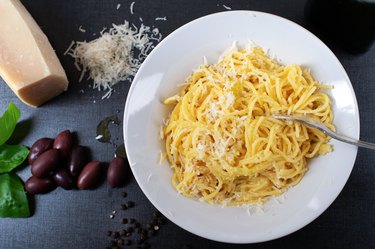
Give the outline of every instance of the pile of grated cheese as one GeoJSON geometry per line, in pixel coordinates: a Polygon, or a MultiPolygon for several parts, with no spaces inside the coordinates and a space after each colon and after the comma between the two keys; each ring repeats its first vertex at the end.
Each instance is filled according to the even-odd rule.
{"type": "Polygon", "coordinates": [[[112,24],[112,27],[106,32],[102,31],[100,37],[94,40],[88,42],[84,41],[73,41],[65,53],[71,56],[75,59],[75,66],[81,73],[79,80],[80,83],[87,72],[88,78],[93,80],[93,88],[100,91],[103,90],[108,92],[101,98],[110,98],[112,91],[112,87],[119,82],[129,79],[129,76],[134,76],[143,61],[155,46],[155,44],[161,40],[162,36],[157,28],[152,29],[148,26],[142,25],[138,28],[134,25],[130,25],[127,20],[121,25],[112,24]]]}

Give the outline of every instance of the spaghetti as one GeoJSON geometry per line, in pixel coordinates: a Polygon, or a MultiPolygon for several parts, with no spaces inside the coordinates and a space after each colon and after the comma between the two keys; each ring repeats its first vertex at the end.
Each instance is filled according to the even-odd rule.
{"type": "Polygon", "coordinates": [[[223,55],[217,64],[209,65],[202,65],[189,77],[180,93],[165,100],[164,104],[175,104],[174,108],[162,131],[165,141],[166,155],[173,170],[172,183],[175,189],[184,196],[198,198],[203,201],[224,205],[239,205],[251,203],[263,203],[268,197],[279,195],[292,186],[298,184],[307,170],[307,160],[316,156],[326,154],[332,150],[328,137],[318,130],[295,122],[278,120],[272,117],[272,114],[295,114],[304,115],[308,114],[317,118],[331,129],[335,129],[332,124],[333,116],[328,95],[318,90],[328,88],[315,81],[308,70],[296,65],[283,66],[267,56],[261,48],[248,47],[244,49],[232,49],[223,55]]]}

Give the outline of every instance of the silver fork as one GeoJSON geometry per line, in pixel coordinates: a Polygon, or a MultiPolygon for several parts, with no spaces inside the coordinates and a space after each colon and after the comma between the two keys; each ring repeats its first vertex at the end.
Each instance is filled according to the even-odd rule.
{"type": "Polygon", "coordinates": [[[321,131],[332,138],[333,138],[342,142],[370,149],[374,149],[375,151],[375,144],[345,136],[345,135],[338,134],[334,132],[327,127],[322,123],[313,119],[307,115],[294,116],[282,115],[272,115],[273,118],[287,120],[295,121],[306,125],[317,129],[321,131]]]}

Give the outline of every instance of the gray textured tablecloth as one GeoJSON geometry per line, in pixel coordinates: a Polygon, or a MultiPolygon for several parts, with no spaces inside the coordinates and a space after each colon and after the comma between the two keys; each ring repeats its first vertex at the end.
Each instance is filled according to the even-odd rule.
{"type": "MultiPolygon", "coordinates": [[[[65,128],[77,132],[81,144],[89,146],[95,159],[105,161],[111,160],[116,145],[122,144],[122,127],[111,127],[115,145],[96,142],[96,124],[105,117],[112,115],[122,116],[129,83],[118,84],[110,100],[100,100],[103,94],[89,88],[85,82],[78,83],[79,74],[74,67],[72,58],[62,55],[72,40],[89,40],[105,26],[109,27],[113,23],[122,23],[124,19],[139,24],[139,16],[143,19],[144,24],[157,26],[164,37],[180,26],[196,18],[207,14],[226,10],[223,5],[236,9],[243,9],[264,11],[284,17],[304,26],[303,12],[305,1],[293,0],[266,0],[262,1],[250,0],[216,1],[183,0],[163,1],[141,0],[135,1],[133,16],[130,12],[130,5],[132,1],[94,0],[89,1],[23,0],[24,4],[49,38],[62,62],[70,81],[69,91],[36,110],[21,103],[4,83],[0,82],[0,109],[4,110],[11,100],[21,109],[25,127],[30,126],[29,131],[19,135],[23,144],[30,145],[38,138],[44,136],[52,137],[65,128]],[[155,17],[167,17],[167,21],[156,21],[155,17]],[[77,30],[82,25],[86,33],[77,30]]],[[[106,183],[95,191],[65,191],[60,188],[46,195],[39,195],[32,199],[33,217],[25,219],[0,219],[0,249],[25,248],[106,248],[110,240],[106,234],[108,230],[116,230],[123,226],[119,221],[124,215],[137,218],[141,223],[147,223],[152,217],[154,209],[142,192],[132,177],[125,188],[111,190],[106,183]],[[135,207],[121,214],[120,206],[127,200],[135,200],[135,207]],[[109,218],[113,210],[118,210],[113,220],[109,218]],[[125,200],[120,194],[125,191],[129,194],[125,200]]],[[[359,149],[357,160],[352,173],[343,191],[330,207],[317,219],[302,229],[288,236],[269,242],[247,245],[236,245],[213,242],[199,237],[187,232],[170,222],[162,226],[158,234],[150,239],[151,248],[167,249],[192,248],[196,249],[211,248],[300,248],[308,249],[325,248],[349,249],[358,248],[375,248],[375,151],[359,149]]],[[[345,68],[353,84],[359,105],[361,126],[361,138],[375,142],[374,126],[375,122],[375,48],[364,54],[354,55],[344,51],[331,41],[326,41],[345,68]]],[[[28,167],[18,170],[19,175],[25,180],[31,174],[28,167]]]]}

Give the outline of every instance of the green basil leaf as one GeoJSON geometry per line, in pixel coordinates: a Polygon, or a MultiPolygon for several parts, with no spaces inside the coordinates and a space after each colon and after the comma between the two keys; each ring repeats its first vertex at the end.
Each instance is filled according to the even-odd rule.
{"type": "Polygon", "coordinates": [[[20,145],[12,145],[2,144],[4,145],[0,145],[0,173],[4,173],[9,172],[24,162],[24,161],[27,157],[29,153],[29,149],[27,147],[20,145]]]}
{"type": "Polygon", "coordinates": [[[10,103],[7,109],[4,113],[0,118],[0,145],[4,144],[11,136],[20,117],[20,112],[19,110],[13,102],[10,102],[10,103]]]}
{"type": "Polygon", "coordinates": [[[28,202],[22,181],[19,178],[15,173],[5,173],[0,175],[0,217],[12,217],[14,218],[29,217],[30,215],[29,205],[28,202]]]}

